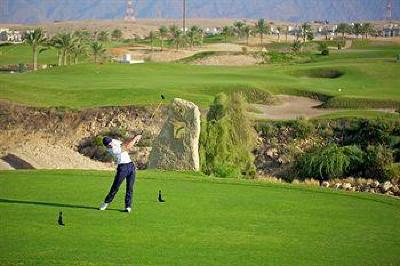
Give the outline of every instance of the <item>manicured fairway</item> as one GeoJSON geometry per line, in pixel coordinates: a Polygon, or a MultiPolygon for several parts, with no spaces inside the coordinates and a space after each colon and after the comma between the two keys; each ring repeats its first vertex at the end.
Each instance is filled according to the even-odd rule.
{"type": "MultiPolygon", "coordinates": [[[[314,62],[303,64],[278,64],[243,67],[211,66],[197,66],[173,63],[148,63],[136,65],[127,65],[111,64],[97,65],[87,63],[20,74],[0,74],[0,98],[22,104],[37,106],[61,106],[80,108],[99,106],[144,105],[159,103],[160,94],[166,95],[168,101],[177,96],[190,100],[203,107],[207,107],[218,92],[227,92],[238,89],[257,89],[277,94],[305,95],[316,94],[332,97],[327,104],[332,107],[400,107],[400,80],[397,75],[400,71],[400,64],[395,63],[395,56],[400,53],[400,45],[392,42],[364,41],[354,41],[354,49],[336,51],[332,50],[330,56],[313,56],[314,62]],[[342,75],[336,78],[319,78],[318,75],[327,71],[339,71],[342,75]]],[[[26,45],[0,46],[0,64],[27,62],[31,61],[31,49],[26,45]]],[[[44,52],[39,59],[39,63],[57,63],[56,50],[52,49],[44,52]]]]}
{"type": "Polygon", "coordinates": [[[119,211],[123,206],[123,187],[108,211],[101,212],[96,209],[107,191],[112,180],[113,172],[79,171],[1,171],[0,176],[0,264],[53,265],[57,264],[72,265],[276,265],[400,265],[400,241],[399,236],[400,200],[379,195],[338,192],[325,189],[287,185],[271,185],[249,181],[213,179],[193,173],[139,171],[136,186],[134,212],[130,215],[119,211]],[[64,212],[66,227],[57,226],[58,211],[64,212]],[[156,202],[158,189],[163,190],[167,202],[163,204],[156,202]]]}
{"type": "Polygon", "coordinates": [[[0,86],[1,98],[10,100],[14,102],[37,106],[65,106],[78,108],[94,106],[142,105],[158,103],[161,94],[166,95],[169,100],[175,97],[180,97],[193,101],[203,107],[208,106],[218,92],[239,89],[255,88],[271,92],[275,94],[299,94],[316,93],[338,97],[338,102],[345,101],[357,100],[369,102],[379,101],[390,106],[400,103],[400,81],[397,77],[400,72],[400,64],[389,62],[371,62],[365,59],[356,61],[346,60],[295,65],[240,67],[224,67],[194,66],[179,64],[156,64],[128,65],[108,64],[102,65],[84,64],[21,74],[0,74],[0,86]],[[311,77],[321,70],[332,69],[343,72],[342,76],[336,79],[311,77]]]}

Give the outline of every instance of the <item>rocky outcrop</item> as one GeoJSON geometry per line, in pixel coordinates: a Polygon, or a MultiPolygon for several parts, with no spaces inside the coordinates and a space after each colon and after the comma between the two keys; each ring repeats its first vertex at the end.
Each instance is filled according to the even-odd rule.
{"type": "Polygon", "coordinates": [[[358,178],[357,179],[351,178],[347,178],[342,180],[336,179],[322,182],[322,186],[327,188],[340,189],[348,191],[357,192],[361,192],[378,193],[395,196],[400,196],[400,191],[399,180],[398,178],[394,178],[389,181],[381,182],[377,180],[358,178]]]}
{"type": "Polygon", "coordinates": [[[198,151],[199,147],[200,125],[200,111],[196,105],[183,99],[175,98],[171,105],[169,106],[168,117],[159,135],[154,141],[150,155],[149,162],[149,168],[184,170],[199,170],[199,155],[198,151]]]}

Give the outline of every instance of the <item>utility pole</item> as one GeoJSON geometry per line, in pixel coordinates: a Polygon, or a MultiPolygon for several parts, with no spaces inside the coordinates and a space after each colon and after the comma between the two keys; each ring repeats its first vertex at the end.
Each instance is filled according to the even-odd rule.
{"type": "Polygon", "coordinates": [[[385,16],[386,22],[387,20],[390,24],[392,21],[392,0],[388,0],[387,3],[386,7],[385,16]]]}
{"type": "Polygon", "coordinates": [[[134,12],[133,1],[131,0],[127,0],[126,3],[127,3],[127,7],[124,18],[125,21],[134,22],[135,20],[134,12]]]}
{"type": "Polygon", "coordinates": [[[186,34],[186,0],[182,0],[183,2],[183,33],[186,34]]]}

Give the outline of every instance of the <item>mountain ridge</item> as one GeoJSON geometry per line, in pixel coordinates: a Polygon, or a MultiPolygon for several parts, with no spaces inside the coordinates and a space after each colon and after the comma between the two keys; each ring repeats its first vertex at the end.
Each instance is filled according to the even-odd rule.
{"type": "MultiPolygon", "coordinates": [[[[187,18],[247,18],[251,19],[264,18],[268,20],[280,21],[301,22],[313,20],[327,20],[333,22],[345,21],[380,20],[385,18],[386,0],[259,0],[186,0],[187,18]]],[[[88,20],[111,19],[123,19],[126,8],[126,0],[82,0],[78,1],[70,0],[0,0],[0,23],[20,23],[24,24],[49,22],[63,20],[88,20]]],[[[174,19],[182,16],[182,0],[134,0],[133,2],[137,18],[155,18],[174,19]]],[[[392,19],[400,19],[400,0],[393,0],[392,19]]]]}

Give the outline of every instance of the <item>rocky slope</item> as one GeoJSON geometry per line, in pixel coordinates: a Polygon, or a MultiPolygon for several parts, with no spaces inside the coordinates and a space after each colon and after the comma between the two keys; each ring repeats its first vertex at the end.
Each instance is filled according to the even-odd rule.
{"type": "MultiPolygon", "coordinates": [[[[117,128],[121,128],[129,134],[138,134],[145,128],[145,132],[149,137],[157,133],[163,120],[159,111],[151,121],[149,115],[152,110],[139,107],[110,107],[89,109],[82,111],[62,110],[55,108],[41,108],[27,107],[4,103],[0,103],[0,169],[25,168],[48,169],[69,169],[73,168],[84,169],[110,169],[113,164],[94,161],[78,152],[79,145],[103,132],[109,132],[117,128]]],[[[148,147],[143,146],[131,150],[132,156],[139,165],[143,165],[147,158],[149,151],[148,147]]]]}

